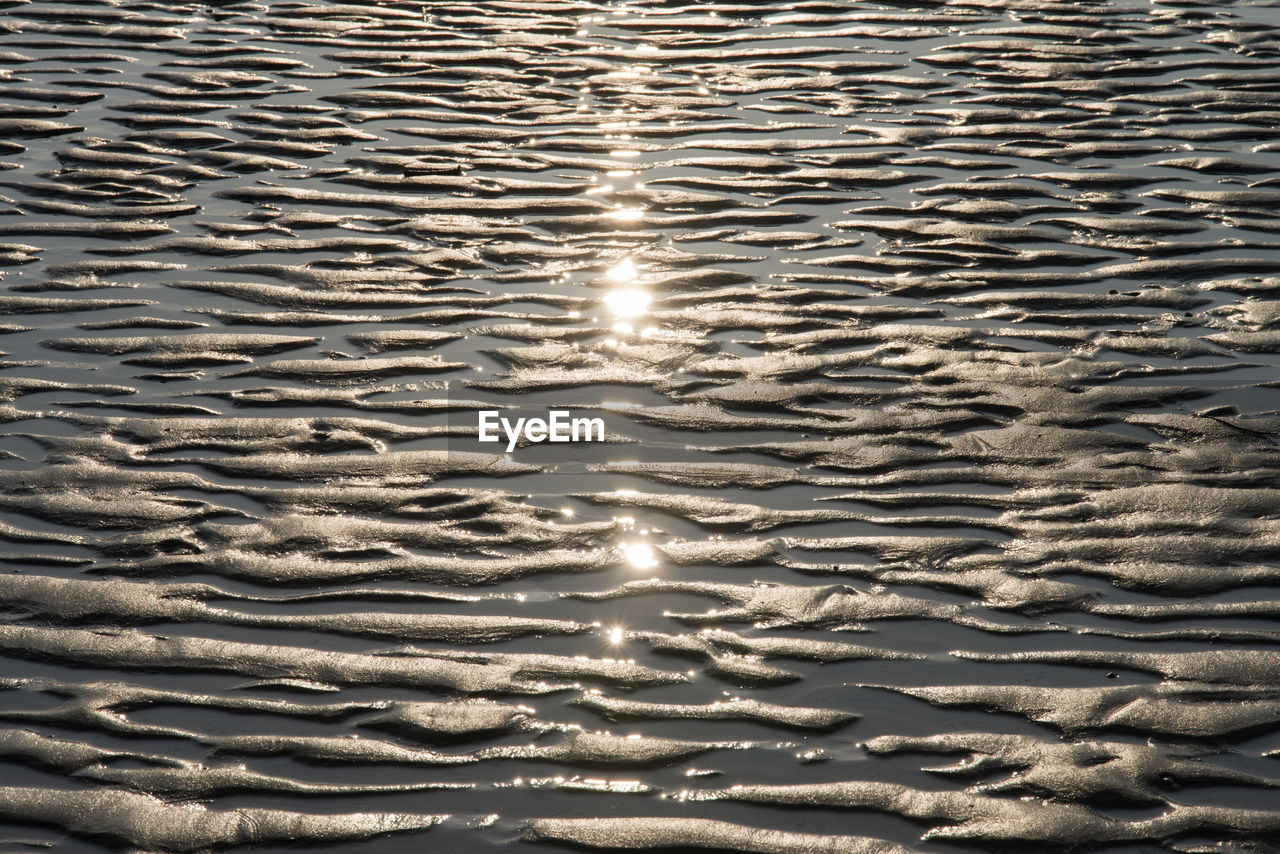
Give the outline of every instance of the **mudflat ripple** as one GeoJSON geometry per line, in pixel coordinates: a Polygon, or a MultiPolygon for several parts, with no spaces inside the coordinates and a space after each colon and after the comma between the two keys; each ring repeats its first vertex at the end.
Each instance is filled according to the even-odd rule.
{"type": "Polygon", "coordinates": [[[1280,355],[1280,11],[1263,0],[636,2],[590,0],[162,3],[145,0],[0,0],[0,545],[0,849],[176,852],[338,846],[353,851],[717,850],[785,854],[1049,850],[1258,854],[1280,850],[1280,355]],[[560,406],[603,417],[608,433],[598,445],[485,453],[463,445],[480,409],[538,412],[560,406]]]}

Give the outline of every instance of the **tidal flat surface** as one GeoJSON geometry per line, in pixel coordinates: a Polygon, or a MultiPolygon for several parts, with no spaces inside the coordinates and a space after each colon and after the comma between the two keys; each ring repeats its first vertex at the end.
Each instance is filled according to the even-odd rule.
{"type": "Polygon", "coordinates": [[[0,607],[0,850],[470,852],[657,849],[859,854],[977,851],[1266,854],[1280,841],[1280,7],[1262,2],[577,2],[573,0],[359,3],[0,0],[0,607]],[[468,440],[482,408],[525,417],[559,407],[606,421],[606,442],[499,449],[468,440]]]}

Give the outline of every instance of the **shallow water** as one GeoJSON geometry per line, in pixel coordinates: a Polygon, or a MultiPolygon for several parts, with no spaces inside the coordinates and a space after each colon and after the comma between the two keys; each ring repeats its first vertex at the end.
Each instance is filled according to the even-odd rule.
{"type": "Polygon", "coordinates": [[[334,845],[367,852],[680,848],[767,852],[1276,851],[1280,699],[1280,453],[1277,449],[1280,328],[1279,12],[1265,3],[591,3],[14,3],[0,21],[1,406],[0,537],[10,572],[0,576],[0,849],[175,851],[334,845]],[[562,407],[606,422],[606,443],[502,448],[473,441],[478,409],[529,417],[562,407]]]}

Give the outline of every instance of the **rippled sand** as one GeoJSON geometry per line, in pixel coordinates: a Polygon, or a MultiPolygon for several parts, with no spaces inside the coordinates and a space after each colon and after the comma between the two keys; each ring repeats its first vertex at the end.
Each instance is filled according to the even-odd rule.
{"type": "Polygon", "coordinates": [[[580,2],[214,3],[11,0],[0,18],[0,539],[9,571],[0,576],[0,849],[176,851],[337,849],[362,852],[700,849],[778,854],[1092,850],[1266,854],[1280,841],[1280,396],[1280,11],[1268,2],[580,2]],[[488,451],[467,439],[482,408],[528,415],[561,406],[606,420],[603,444],[488,451]]]}

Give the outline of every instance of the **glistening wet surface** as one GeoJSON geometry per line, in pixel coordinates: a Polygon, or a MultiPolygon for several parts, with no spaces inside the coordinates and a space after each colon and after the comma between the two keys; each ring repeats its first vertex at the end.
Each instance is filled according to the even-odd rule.
{"type": "Polygon", "coordinates": [[[965,850],[1266,853],[1280,840],[1280,484],[1280,251],[1280,10],[1247,2],[574,2],[0,2],[1,443],[0,848],[6,851],[519,851],[673,849],[860,854],[965,850]],[[559,408],[605,421],[604,443],[501,448],[468,441],[481,409],[531,416],[559,408]]]}

